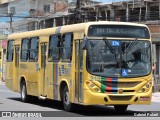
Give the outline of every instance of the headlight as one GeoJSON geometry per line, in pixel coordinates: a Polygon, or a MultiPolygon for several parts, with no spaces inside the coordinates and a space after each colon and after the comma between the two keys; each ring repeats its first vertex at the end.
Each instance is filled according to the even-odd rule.
{"type": "Polygon", "coordinates": [[[152,82],[149,82],[143,86],[139,91],[139,93],[144,93],[149,91],[152,85],[152,82]]]}
{"type": "Polygon", "coordinates": [[[96,92],[100,93],[101,91],[101,89],[96,85],[90,81],[86,81],[86,84],[89,89],[93,92],[95,92],[98,93],[96,92]]]}

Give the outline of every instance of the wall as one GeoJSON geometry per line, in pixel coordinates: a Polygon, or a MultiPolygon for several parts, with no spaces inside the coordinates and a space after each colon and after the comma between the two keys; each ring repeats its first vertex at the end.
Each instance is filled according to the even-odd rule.
{"type": "Polygon", "coordinates": [[[62,1],[56,1],[58,2],[54,2],[54,10],[55,14],[57,12],[64,12],[68,10],[68,4],[62,1]]]}
{"type": "Polygon", "coordinates": [[[7,3],[15,0],[0,0],[0,3],[4,4],[2,3],[7,3]]]}
{"type": "Polygon", "coordinates": [[[10,2],[8,6],[8,12],[12,12],[10,10],[11,7],[15,7],[15,14],[18,15],[24,15],[29,14],[30,6],[29,2],[30,4],[30,0],[15,0],[17,1],[10,2]]]}
{"type": "Polygon", "coordinates": [[[8,8],[8,3],[4,3],[6,4],[1,4],[0,7],[0,14],[7,14],[8,8]]]}

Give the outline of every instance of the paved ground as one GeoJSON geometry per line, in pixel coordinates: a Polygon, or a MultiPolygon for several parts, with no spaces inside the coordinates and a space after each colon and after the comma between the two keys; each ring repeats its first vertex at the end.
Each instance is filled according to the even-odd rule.
{"type": "MultiPolygon", "coordinates": [[[[160,103],[159,98],[160,98],[159,93],[154,93],[153,96],[153,100],[151,104],[152,105],[130,105],[125,113],[123,114],[120,113],[115,111],[112,106],[81,106],[79,105],[74,107],[76,108],[75,111],[71,112],[65,112],[61,103],[62,102],[54,101],[45,100],[45,101],[40,100],[36,103],[25,103],[21,102],[20,95],[21,94],[13,92],[7,88],[6,87],[4,82],[0,82],[0,112],[5,111],[16,111],[23,112],[27,111],[34,112],[34,111],[39,112],[37,111],[42,112],[44,111],[47,116],[51,116],[47,114],[53,114],[54,117],[40,118],[30,118],[30,120],[47,120],[54,119],[59,120],[64,119],[64,117],[62,118],[58,117],[58,119],[55,114],[60,114],[60,116],[66,116],[65,119],[68,120],[74,120],[72,119],[81,120],[95,120],[93,119],[100,120],[111,120],[109,119],[116,120],[129,120],[127,119],[135,120],[133,119],[140,120],[144,120],[144,117],[134,117],[134,115],[143,114],[144,112],[151,113],[155,111],[156,113],[160,114],[160,110],[159,107],[160,103]]],[[[15,117],[6,119],[1,117],[0,120],[17,120],[26,119],[24,118],[19,118],[15,117]]],[[[145,117],[145,120],[159,120],[159,117],[145,117]]]]}
{"type": "Polygon", "coordinates": [[[160,102],[160,92],[155,92],[157,93],[153,93],[152,97],[152,101],[155,102],[160,102]]]}

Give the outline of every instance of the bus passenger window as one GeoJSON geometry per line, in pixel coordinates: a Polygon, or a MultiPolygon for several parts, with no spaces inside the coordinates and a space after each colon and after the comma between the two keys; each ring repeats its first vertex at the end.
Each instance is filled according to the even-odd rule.
{"type": "Polygon", "coordinates": [[[59,55],[60,51],[60,40],[61,42],[60,36],[56,35],[52,35],[51,37],[50,35],[49,49],[48,60],[51,61],[55,60],[59,60],[60,56],[59,58],[60,54],[59,55]]]}
{"type": "Polygon", "coordinates": [[[72,49],[73,35],[72,33],[68,33],[63,36],[62,47],[62,61],[71,61],[72,55],[72,49]]]}
{"type": "Polygon", "coordinates": [[[30,43],[29,56],[29,60],[33,61],[37,61],[38,59],[38,50],[39,38],[32,38],[30,39],[30,43]]]}
{"type": "Polygon", "coordinates": [[[28,60],[28,55],[29,43],[29,39],[25,38],[26,39],[22,39],[21,53],[21,61],[23,61],[23,62],[28,60]]]}
{"type": "Polygon", "coordinates": [[[13,61],[13,56],[14,46],[14,42],[15,41],[11,40],[9,41],[8,41],[7,54],[7,61],[13,61]]]}

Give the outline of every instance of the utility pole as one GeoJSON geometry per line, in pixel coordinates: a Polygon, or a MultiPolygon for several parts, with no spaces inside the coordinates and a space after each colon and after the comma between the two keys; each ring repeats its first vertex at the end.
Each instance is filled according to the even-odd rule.
{"type": "Polygon", "coordinates": [[[11,9],[11,7],[8,13],[8,17],[10,17],[10,29],[11,33],[15,32],[13,30],[13,24],[12,26],[13,20],[13,16],[15,13],[15,9],[11,9]]]}
{"type": "Polygon", "coordinates": [[[76,9],[80,10],[80,4],[81,0],[77,0],[76,9]]]}
{"type": "Polygon", "coordinates": [[[81,7],[80,9],[81,0],[77,0],[76,7],[73,17],[74,19],[73,20],[74,22],[72,23],[80,23],[81,21],[81,9],[80,11],[81,7]]]}
{"type": "Polygon", "coordinates": [[[13,18],[13,13],[9,13],[10,21],[10,28],[12,34],[13,32],[13,24],[12,26],[13,18]]]}

